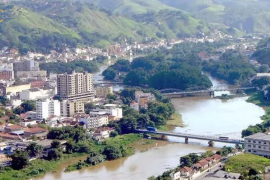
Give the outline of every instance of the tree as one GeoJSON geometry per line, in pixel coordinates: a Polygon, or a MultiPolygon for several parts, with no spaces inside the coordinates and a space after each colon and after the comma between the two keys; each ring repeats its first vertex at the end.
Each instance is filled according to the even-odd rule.
{"type": "Polygon", "coordinates": [[[36,102],[34,101],[29,100],[24,102],[21,104],[21,106],[24,110],[24,112],[31,111],[37,110],[36,109],[36,102]]]}
{"type": "Polygon", "coordinates": [[[60,149],[61,147],[61,142],[58,140],[53,140],[51,144],[51,148],[56,149],[60,149]]]}
{"type": "Polygon", "coordinates": [[[119,134],[118,133],[117,131],[113,131],[110,133],[110,137],[115,137],[119,134]]]}
{"type": "Polygon", "coordinates": [[[91,152],[90,154],[85,161],[87,164],[94,165],[98,164],[104,161],[104,159],[103,155],[95,152],[91,152]]]}
{"type": "Polygon", "coordinates": [[[192,159],[188,156],[184,156],[180,158],[180,166],[183,166],[181,167],[186,166],[191,167],[193,163],[192,164],[192,159]]]}
{"type": "Polygon", "coordinates": [[[70,140],[68,142],[67,140],[66,147],[66,152],[69,154],[73,153],[75,150],[75,142],[70,140]]]}
{"type": "Polygon", "coordinates": [[[103,152],[103,153],[106,157],[108,160],[112,160],[117,159],[121,157],[122,157],[122,152],[120,146],[117,144],[112,144],[110,145],[109,145],[106,147],[105,148],[103,152]]]}
{"type": "Polygon", "coordinates": [[[61,159],[62,155],[61,151],[57,149],[51,149],[48,153],[48,160],[52,160],[56,161],[60,159],[61,159]]]}
{"type": "Polygon", "coordinates": [[[270,84],[270,79],[267,77],[263,77],[259,79],[254,79],[252,82],[253,85],[257,87],[262,88],[266,85],[270,84]]]}
{"type": "Polygon", "coordinates": [[[34,142],[35,143],[31,143],[27,146],[26,151],[28,151],[29,155],[34,157],[35,156],[40,156],[43,151],[43,147],[34,142]]]}
{"type": "Polygon", "coordinates": [[[9,155],[9,158],[11,158],[11,167],[16,170],[22,169],[23,168],[29,164],[29,157],[27,153],[28,152],[19,151],[21,150],[17,150],[11,155],[9,155]]]}

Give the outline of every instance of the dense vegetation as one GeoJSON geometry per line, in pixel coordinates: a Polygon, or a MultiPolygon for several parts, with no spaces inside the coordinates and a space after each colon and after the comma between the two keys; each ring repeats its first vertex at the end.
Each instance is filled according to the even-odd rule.
{"type": "MultiPolygon", "coordinates": [[[[35,143],[30,143],[24,152],[19,150],[10,156],[11,160],[11,167],[0,167],[0,174],[1,180],[20,180],[29,179],[33,177],[37,177],[49,171],[55,170],[61,163],[64,163],[65,159],[70,159],[68,158],[84,155],[89,155],[85,162],[85,165],[94,165],[104,161],[105,160],[110,160],[128,156],[134,154],[134,149],[128,146],[129,144],[137,141],[142,138],[140,134],[130,134],[121,136],[117,136],[113,138],[108,139],[99,144],[94,142],[93,140],[89,140],[83,129],[79,127],[65,127],[61,128],[53,128],[49,131],[48,138],[54,139],[51,144],[51,149],[48,153],[47,156],[42,159],[32,160],[34,161],[29,161],[29,157],[40,157],[43,151],[43,148],[35,143]],[[66,144],[66,150],[63,149],[59,140],[64,140],[62,139],[68,140],[66,144]]],[[[69,167],[75,167],[75,169],[80,169],[81,165],[78,165],[69,167]]]]}
{"type": "Polygon", "coordinates": [[[130,147],[127,146],[127,145],[140,139],[141,139],[141,135],[129,134],[127,135],[121,136],[117,136],[106,140],[96,147],[99,147],[95,149],[93,149],[86,154],[90,154],[89,155],[84,161],[80,161],[68,167],[67,167],[66,171],[72,171],[76,170],[81,169],[84,167],[93,166],[107,160],[112,160],[117,159],[122,157],[126,157],[134,154],[135,153],[134,148],[130,147]]]}
{"type": "MultiPolygon", "coordinates": [[[[262,123],[254,125],[250,125],[248,128],[243,130],[242,133],[242,137],[244,137],[260,132],[266,132],[270,125],[270,110],[269,106],[270,104],[269,99],[268,99],[265,97],[263,92],[256,92],[258,93],[254,93],[248,100],[248,102],[250,102],[262,107],[264,107],[266,114],[262,116],[261,117],[262,121],[263,119],[262,123]]],[[[270,93],[266,93],[267,97],[270,97],[270,93]]]]}
{"type": "Polygon", "coordinates": [[[211,73],[211,75],[227,81],[232,84],[242,84],[248,82],[249,78],[251,78],[255,73],[255,71],[252,65],[250,65],[247,61],[241,54],[236,51],[231,50],[226,52],[221,56],[220,61],[214,61],[206,62],[203,69],[211,73]]]}
{"type": "Polygon", "coordinates": [[[77,61],[73,61],[68,63],[58,62],[54,62],[44,63],[40,64],[40,68],[43,70],[45,70],[49,73],[70,73],[73,71],[80,72],[86,72],[84,71],[91,73],[97,72],[99,69],[97,63],[96,63],[92,61],[79,60],[77,61]]]}
{"type": "Polygon", "coordinates": [[[163,89],[172,88],[184,90],[189,89],[203,89],[208,88],[212,85],[210,81],[207,76],[202,74],[200,68],[195,66],[196,62],[197,64],[198,57],[194,56],[188,57],[188,59],[182,59],[175,56],[171,59],[169,56],[165,56],[160,53],[155,53],[145,57],[141,57],[134,59],[132,63],[122,60],[118,62],[114,65],[108,68],[103,74],[105,78],[111,80],[116,78],[119,73],[123,75],[126,74],[126,76],[121,76],[117,78],[124,79],[124,84],[133,86],[150,87],[157,89],[163,89]]]}
{"type": "MultiPolygon", "coordinates": [[[[144,90],[142,91],[154,93],[156,97],[156,101],[150,102],[148,105],[148,109],[143,109],[139,112],[133,109],[129,108],[129,106],[124,107],[123,112],[124,117],[117,122],[113,122],[109,124],[109,126],[114,127],[115,127],[115,129],[119,134],[123,134],[132,133],[135,129],[140,128],[145,128],[146,126],[159,127],[165,125],[167,120],[171,117],[174,112],[174,108],[169,99],[165,98],[162,98],[162,97],[157,91],[148,89],[149,90],[144,90]]],[[[133,101],[135,97],[134,98],[135,89],[124,89],[120,94],[122,100],[125,104],[129,105],[131,101],[133,101]]]]}
{"type": "Polygon", "coordinates": [[[261,172],[264,173],[265,169],[265,167],[270,165],[270,160],[264,157],[259,156],[251,154],[240,154],[242,155],[233,156],[229,158],[225,165],[225,170],[228,171],[237,173],[241,173],[245,178],[246,179],[251,180],[255,179],[254,175],[255,176],[261,172]]]}
{"type": "Polygon", "coordinates": [[[258,62],[262,64],[265,64],[270,65],[270,48],[268,47],[267,47],[270,42],[270,38],[265,38],[263,39],[258,43],[256,51],[252,56],[252,58],[258,59],[257,60],[258,62]]]}

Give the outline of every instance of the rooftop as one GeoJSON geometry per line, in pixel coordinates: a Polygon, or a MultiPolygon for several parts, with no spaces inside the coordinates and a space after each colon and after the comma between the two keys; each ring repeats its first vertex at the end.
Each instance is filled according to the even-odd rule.
{"type": "Polygon", "coordinates": [[[249,139],[260,140],[270,140],[270,135],[265,133],[258,133],[245,137],[245,139],[249,139]]]}

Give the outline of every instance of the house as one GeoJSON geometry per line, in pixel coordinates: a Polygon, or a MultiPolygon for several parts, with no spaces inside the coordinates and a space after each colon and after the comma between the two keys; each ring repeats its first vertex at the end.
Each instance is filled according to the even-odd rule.
{"type": "Polygon", "coordinates": [[[204,159],[209,162],[207,163],[210,165],[211,165],[215,162],[214,161],[212,157],[208,157],[204,159]]]}
{"type": "Polygon", "coordinates": [[[201,160],[197,163],[193,165],[193,168],[197,170],[201,169],[205,169],[208,168],[209,164],[209,162],[207,160],[203,159],[201,160]]]}
{"type": "Polygon", "coordinates": [[[223,180],[227,180],[240,179],[241,175],[240,173],[233,173],[227,172],[220,170],[213,173],[210,173],[203,178],[202,180],[214,180],[218,179],[223,180]]]}
{"type": "Polygon", "coordinates": [[[181,171],[175,171],[177,172],[173,172],[169,175],[171,176],[171,180],[180,180],[181,173],[179,172],[181,171]]]}
{"type": "Polygon", "coordinates": [[[20,123],[20,125],[26,127],[30,126],[34,126],[37,125],[37,121],[36,120],[28,119],[26,120],[22,120],[20,123]]]}
{"type": "Polygon", "coordinates": [[[8,133],[0,132],[0,137],[1,139],[12,140],[21,140],[21,138],[20,137],[16,135],[12,135],[8,133]]]}
{"type": "Polygon", "coordinates": [[[96,129],[94,134],[93,137],[95,140],[99,140],[108,138],[109,137],[111,132],[114,131],[114,128],[106,127],[101,127],[96,129]]]}
{"type": "Polygon", "coordinates": [[[24,136],[27,138],[31,138],[29,137],[35,136],[40,139],[42,139],[46,138],[48,133],[46,129],[41,128],[37,127],[33,127],[35,128],[29,128],[24,131],[24,136]]]}
{"type": "Polygon", "coordinates": [[[130,103],[130,108],[135,109],[133,110],[139,111],[139,104],[138,103],[133,101],[133,102],[130,103]]]}
{"type": "Polygon", "coordinates": [[[210,157],[213,159],[213,163],[215,163],[221,160],[222,158],[222,156],[217,154],[214,154],[214,155],[210,157]]]}
{"type": "Polygon", "coordinates": [[[185,166],[186,167],[180,168],[180,172],[181,176],[191,176],[193,173],[193,169],[189,167],[185,166]]]}
{"type": "Polygon", "coordinates": [[[24,128],[24,127],[19,125],[15,125],[11,124],[13,125],[7,126],[5,127],[4,130],[7,134],[8,133],[15,131],[23,130],[24,128]]]}
{"type": "Polygon", "coordinates": [[[26,112],[22,114],[20,114],[20,118],[23,119],[36,119],[37,117],[37,113],[33,111],[30,111],[26,112]]]}

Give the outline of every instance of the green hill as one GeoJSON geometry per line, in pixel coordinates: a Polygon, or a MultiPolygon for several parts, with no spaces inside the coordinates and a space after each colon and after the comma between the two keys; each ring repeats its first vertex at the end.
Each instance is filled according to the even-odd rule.
{"type": "MultiPolygon", "coordinates": [[[[118,13],[113,13],[109,10],[96,6],[88,2],[78,2],[59,0],[45,0],[33,1],[27,0],[25,1],[16,2],[16,6],[12,5],[5,5],[4,9],[5,15],[4,22],[0,24],[0,48],[7,45],[20,48],[20,52],[24,53],[29,50],[47,52],[52,49],[60,51],[65,47],[75,47],[79,45],[89,45],[104,48],[115,42],[120,42],[125,39],[131,42],[135,41],[140,42],[147,40],[166,38],[173,38],[185,36],[195,36],[201,32],[208,32],[208,28],[206,24],[201,21],[194,18],[180,10],[171,10],[174,8],[169,8],[165,10],[155,11],[148,11],[148,7],[155,7],[152,3],[158,0],[153,0],[144,4],[140,1],[140,9],[145,9],[146,14],[135,14],[131,17],[127,17],[118,13]]],[[[137,3],[137,0],[132,3],[137,3]]]]}
{"type": "Polygon", "coordinates": [[[265,0],[236,0],[238,1],[232,0],[183,0],[179,1],[169,0],[161,0],[159,1],[169,6],[183,10],[192,13],[197,18],[205,20],[210,24],[215,23],[213,25],[222,24],[228,27],[236,28],[241,31],[248,32],[270,32],[270,24],[268,23],[270,18],[270,14],[268,13],[270,9],[270,2],[265,0]]]}
{"type": "Polygon", "coordinates": [[[158,12],[158,11],[166,9],[175,10],[175,8],[171,7],[168,6],[162,3],[157,0],[87,0],[87,2],[92,3],[99,7],[105,8],[112,11],[114,13],[119,13],[119,14],[128,16],[138,14],[144,14],[148,12],[158,12]]]}
{"type": "Polygon", "coordinates": [[[46,17],[28,10],[18,7],[12,5],[2,6],[4,13],[3,17],[4,21],[0,25],[0,47],[7,46],[15,47],[19,47],[22,52],[29,50],[44,50],[48,48],[52,49],[56,48],[56,43],[67,43],[68,41],[75,42],[80,41],[80,36],[76,33],[70,29],[46,17]],[[49,43],[50,38],[54,38],[54,43],[49,43]],[[47,41],[43,41],[46,37],[47,41]]]}

